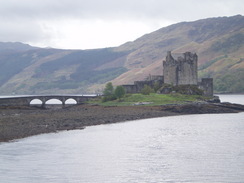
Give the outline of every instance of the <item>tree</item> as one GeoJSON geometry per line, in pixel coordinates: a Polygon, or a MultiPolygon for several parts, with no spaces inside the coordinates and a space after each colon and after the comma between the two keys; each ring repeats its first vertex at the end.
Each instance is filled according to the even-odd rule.
{"type": "Polygon", "coordinates": [[[114,88],[111,82],[107,83],[103,92],[104,97],[102,99],[103,102],[114,100],[116,99],[115,95],[114,94],[114,88]]]}
{"type": "Polygon", "coordinates": [[[111,82],[110,82],[108,83],[107,83],[103,92],[103,95],[106,96],[110,96],[114,94],[114,88],[111,82]]]}
{"type": "Polygon", "coordinates": [[[125,94],[126,93],[124,87],[122,86],[117,86],[114,92],[116,98],[121,99],[125,94]]]}

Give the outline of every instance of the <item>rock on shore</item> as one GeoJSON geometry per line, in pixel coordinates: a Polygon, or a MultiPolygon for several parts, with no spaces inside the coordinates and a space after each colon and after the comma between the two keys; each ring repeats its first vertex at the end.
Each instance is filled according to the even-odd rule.
{"type": "Polygon", "coordinates": [[[149,118],[180,115],[189,114],[223,113],[232,113],[244,111],[244,106],[242,105],[226,103],[190,103],[192,104],[177,105],[149,106],[119,106],[109,107],[89,105],[77,105],[64,108],[56,108],[42,109],[34,107],[0,107],[0,142],[2,142],[26,137],[39,134],[46,133],[55,132],[63,130],[83,129],[87,126],[105,124],[149,118]]]}

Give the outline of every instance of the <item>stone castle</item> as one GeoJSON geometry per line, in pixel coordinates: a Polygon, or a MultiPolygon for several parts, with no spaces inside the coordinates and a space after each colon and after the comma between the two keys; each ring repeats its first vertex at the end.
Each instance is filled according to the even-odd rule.
{"type": "MultiPolygon", "coordinates": [[[[162,86],[166,84],[173,86],[196,86],[203,91],[203,95],[208,96],[213,96],[213,79],[211,78],[202,78],[201,81],[198,81],[198,57],[196,53],[186,52],[181,55],[176,59],[172,56],[170,50],[167,54],[166,59],[163,63],[163,76],[159,75],[151,75],[143,81],[136,81],[135,80],[134,85],[124,85],[122,86],[126,89],[127,93],[139,93],[143,89],[145,85],[152,87],[157,83],[158,85],[162,86]]],[[[166,89],[160,93],[168,93],[166,89]]]]}
{"type": "Polygon", "coordinates": [[[187,52],[183,54],[183,57],[179,56],[177,60],[176,60],[172,57],[171,52],[168,52],[166,57],[166,61],[163,61],[163,66],[164,82],[170,84],[177,86],[178,85],[197,85],[198,82],[197,65],[198,58],[196,54],[192,54],[191,52],[187,52]]]}

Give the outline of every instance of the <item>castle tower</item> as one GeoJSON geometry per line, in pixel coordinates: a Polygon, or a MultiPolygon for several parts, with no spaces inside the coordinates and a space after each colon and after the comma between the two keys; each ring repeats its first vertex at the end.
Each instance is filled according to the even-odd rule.
{"type": "Polygon", "coordinates": [[[181,55],[176,61],[172,56],[170,50],[168,53],[167,51],[166,61],[163,62],[163,63],[164,83],[176,85],[198,85],[197,64],[198,59],[197,55],[190,52],[187,52],[183,54],[183,58],[181,55]]]}
{"type": "Polygon", "coordinates": [[[164,83],[176,85],[178,85],[178,63],[172,56],[170,51],[167,52],[166,61],[163,61],[163,69],[164,79],[164,83]]]}

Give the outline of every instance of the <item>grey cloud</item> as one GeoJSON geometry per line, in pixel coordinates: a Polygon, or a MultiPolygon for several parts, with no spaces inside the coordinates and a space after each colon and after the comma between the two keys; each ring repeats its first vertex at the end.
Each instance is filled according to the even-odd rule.
{"type": "Polygon", "coordinates": [[[33,0],[10,0],[6,1],[0,1],[0,16],[16,17],[20,16],[27,19],[31,18],[42,19],[71,17],[84,18],[99,18],[103,19],[123,18],[129,18],[134,19],[147,17],[148,18],[164,18],[176,20],[183,19],[183,18],[188,19],[194,17],[198,18],[201,16],[213,15],[227,12],[231,13],[233,8],[237,9],[236,12],[241,12],[243,8],[239,5],[243,4],[243,0],[203,0],[205,1],[187,0],[184,1],[180,0],[176,1],[168,0],[88,0],[33,0]],[[224,5],[225,9],[221,9],[224,5]]]}
{"type": "Polygon", "coordinates": [[[237,14],[244,14],[244,0],[206,0],[202,1],[190,0],[138,0],[0,0],[0,41],[44,42],[47,42],[51,40],[56,33],[57,32],[48,31],[41,25],[44,21],[47,24],[52,24],[53,22],[63,20],[67,22],[70,20],[75,19],[80,21],[84,20],[92,22],[94,20],[102,20],[106,22],[115,21],[119,21],[142,22],[146,24],[155,24],[160,25],[160,22],[168,21],[174,23],[182,21],[188,21],[217,16],[229,16],[237,14]]]}
{"type": "Polygon", "coordinates": [[[7,21],[9,22],[3,21],[0,17],[0,41],[8,42],[9,41],[16,42],[14,41],[23,42],[35,42],[49,40],[50,36],[44,32],[43,33],[43,28],[42,30],[41,25],[34,21],[28,21],[18,20],[16,19],[17,22],[13,21],[7,21]]]}

